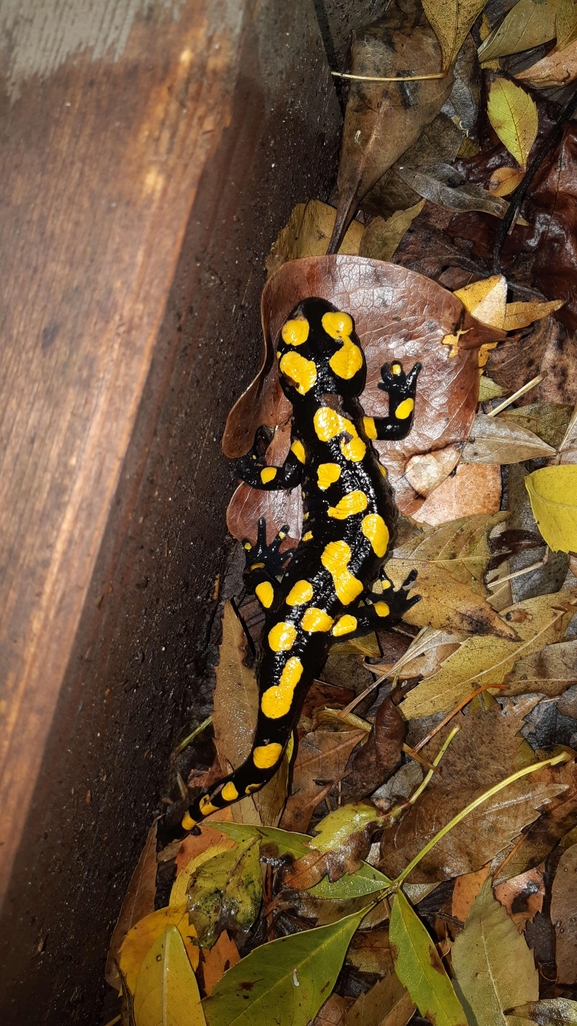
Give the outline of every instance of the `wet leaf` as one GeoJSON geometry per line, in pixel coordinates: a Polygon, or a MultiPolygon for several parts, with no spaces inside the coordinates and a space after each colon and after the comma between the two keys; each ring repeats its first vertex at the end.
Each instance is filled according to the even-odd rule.
{"type": "Polygon", "coordinates": [[[550,916],[556,932],[556,962],[558,983],[572,985],[577,982],[577,911],[575,898],[577,891],[577,845],[573,845],[564,851],[559,862],[552,886],[550,916]]]}
{"type": "MultiPolygon", "coordinates": [[[[188,891],[191,881],[198,870],[205,863],[228,851],[234,846],[232,841],[225,836],[224,831],[219,831],[221,839],[206,847],[199,853],[194,855],[179,872],[170,892],[169,904],[174,907],[179,907],[187,901],[188,891]]],[[[202,829],[210,835],[212,831],[208,829],[209,824],[205,823],[202,829]]]]}
{"type": "Polygon", "coordinates": [[[513,1022],[517,1019],[524,1023],[528,1021],[533,1022],[540,1026],[577,1026],[577,1002],[566,998],[554,998],[536,1002],[529,1002],[512,1010],[507,1016],[506,1022],[511,1022],[510,1016],[513,1016],[513,1022]]]}
{"type": "Polygon", "coordinates": [[[504,166],[495,169],[491,176],[489,184],[489,191],[492,195],[499,196],[508,196],[519,185],[523,177],[523,172],[518,169],[511,167],[504,166]]]}
{"type": "Polygon", "coordinates": [[[478,320],[485,324],[498,328],[502,328],[505,319],[507,288],[506,278],[502,275],[496,275],[477,281],[456,291],[455,295],[461,300],[468,311],[478,320]]]}
{"type": "Polygon", "coordinates": [[[165,932],[168,926],[176,927],[181,936],[188,959],[193,970],[197,968],[199,961],[199,949],[196,940],[196,929],[189,922],[186,904],[159,909],[147,915],[134,925],[126,936],[119,953],[118,962],[130,992],[134,995],[138,976],[141,968],[150,949],[165,932]]]}
{"type": "Polygon", "coordinates": [[[445,165],[437,165],[429,171],[425,171],[396,166],[396,174],[422,197],[445,208],[457,211],[479,211],[487,213],[498,218],[504,217],[508,207],[507,201],[477,185],[464,181],[457,171],[445,165]],[[441,180],[448,177],[449,182],[441,180]]]}
{"type": "MultiPolygon", "coordinates": [[[[424,126],[432,121],[449,95],[453,77],[449,72],[444,78],[406,82],[352,81],[346,109],[338,177],[338,214],[329,252],[335,251],[345,230],[363,198],[392,164],[419,136],[424,126]]],[[[354,75],[398,78],[433,75],[440,73],[441,57],[439,43],[420,5],[415,3],[391,3],[382,18],[359,33],[351,49],[351,70],[354,75]]]]}
{"type": "MultiPolygon", "coordinates": [[[[458,713],[451,723],[461,728],[443,756],[440,767],[426,789],[400,822],[384,832],[381,843],[381,865],[384,872],[395,878],[433,836],[475,798],[519,769],[535,762],[535,754],[519,733],[524,725],[524,717],[539,700],[532,696],[514,706],[510,701],[503,710],[493,698],[483,696],[472,703],[466,713],[458,713]]],[[[513,783],[490,798],[458,824],[423,858],[410,876],[410,882],[429,883],[476,871],[518,838],[522,830],[538,818],[540,807],[563,791],[563,785],[556,782],[550,787],[551,780],[537,781],[530,775],[513,783]]],[[[437,736],[425,748],[424,755],[431,760],[440,749],[441,739],[437,736]]]]}
{"type": "Polygon", "coordinates": [[[423,0],[423,7],[428,18],[431,23],[440,42],[443,56],[443,68],[448,69],[454,62],[468,33],[476,19],[486,5],[487,0],[423,0]]]}
{"type": "Polygon", "coordinates": [[[554,551],[577,552],[577,465],[569,465],[546,467],[536,471],[525,479],[525,484],[530,497],[532,510],[541,534],[549,546],[554,551]]]}
{"type": "Polygon", "coordinates": [[[203,1004],[208,1026],[253,1026],[257,1023],[270,1021],[270,1010],[274,1009],[276,1026],[307,1026],[332,991],[351,939],[366,912],[366,908],[333,924],[275,940],[254,950],[226,973],[203,1004]]]}
{"type": "Polygon", "coordinates": [[[418,718],[441,711],[446,712],[464,698],[473,690],[483,685],[500,685],[518,660],[539,651],[547,645],[562,639],[565,630],[575,612],[576,604],[575,592],[564,591],[551,595],[541,595],[510,607],[501,614],[515,629],[521,640],[517,642],[491,637],[467,638],[457,652],[450,656],[434,676],[423,681],[403,700],[402,711],[407,719],[418,718]]]}
{"type": "Polygon", "coordinates": [[[557,449],[560,446],[568,426],[572,410],[571,406],[566,404],[546,403],[536,403],[514,409],[508,409],[499,414],[499,419],[509,422],[516,423],[535,433],[544,441],[557,449]]]}
{"type": "Polygon", "coordinates": [[[259,844],[256,837],[240,842],[233,849],[225,851],[200,865],[191,878],[188,889],[188,908],[191,921],[197,930],[199,941],[203,947],[212,947],[223,928],[238,931],[247,931],[255,921],[261,904],[262,882],[259,859],[259,844]]]}
{"type": "Polygon", "coordinates": [[[536,139],[538,127],[538,114],[536,104],[527,92],[507,79],[498,77],[491,83],[487,109],[490,122],[499,138],[522,168],[526,167],[529,154],[536,139]]]}
{"type": "Polygon", "coordinates": [[[479,59],[484,63],[505,55],[516,53],[542,44],[555,37],[555,19],[557,0],[518,0],[514,7],[487,38],[479,49],[479,59]]]}
{"type": "Polygon", "coordinates": [[[393,899],[390,922],[390,940],[393,948],[396,973],[417,1006],[422,1016],[439,1026],[467,1026],[467,1020],[432,939],[400,889],[393,899]]]}
{"type": "Polygon", "coordinates": [[[515,77],[518,81],[537,89],[542,89],[565,86],[577,79],[577,40],[573,40],[563,49],[559,51],[554,51],[522,72],[518,72],[515,77]]]}
{"type": "Polygon", "coordinates": [[[455,941],[452,952],[452,963],[459,987],[472,1011],[479,1026],[514,1025],[514,1021],[504,1014],[506,1010],[523,1003],[536,1000],[539,993],[539,979],[531,951],[502,906],[494,897],[490,878],[483,886],[462,932],[455,941]]]}
{"type": "Polygon", "coordinates": [[[465,463],[511,464],[541,457],[550,458],[555,455],[555,449],[548,445],[534,433],[527,429],[511,422],[503,421],[498,417],[493,417],[483,414],[478,414],[473,425],[470,437],[463,450],[462,458],[465,463]]]}
{"type": "MultiPolygon", "coordinates": [[[[266,268],[269,276],[287,261],[312,256],[324,255],[333,230],[336,216],[336,209],[315,199],[307,202],[298,204],[294,207],[288,222],[278,235],[266,260],[266,268]]],[[[363,226],[358,221],[353,221],[348,229],[339,249],[339,253],[358,254],[361,241],[364,234],[363,226]]]]}
{"type": "Polygon", "coordinates": [[[124,898],[118,919],[111,938],[106,964],[105,977],[110,986],[120,990],[121,983],[116,966],[120,949],[125,937],[134,924],[153,911],[155,907],[157,864],[156,850],[157,844],[157,826],[155,822],[148,833],[146,842],[133,873],[124,898]]]}
{"type": "Polygon", "coordinates": [[[143,963],[138,977],[134,999],[134,1013],[137,1026],[206,1026],[196,979],[185,951],[181,936],[175,926],[168,926],[151,948],[143,963]]]}
{"type": "Polygon", "coordinates": [[[424,204],[423,199],[407,209],[395,211],[387,220],[381,217],[376,217],[365,230],[362,236],[359,248],[360,256],[386,261],[391,259],[399,243],[415,218],[422,211],[424,204]]]}

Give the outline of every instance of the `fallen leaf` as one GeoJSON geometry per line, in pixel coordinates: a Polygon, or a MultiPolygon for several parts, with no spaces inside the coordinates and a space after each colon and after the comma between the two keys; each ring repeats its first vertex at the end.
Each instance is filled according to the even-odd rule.
{"type": "Polygon", "coordinates": [[[577,552],[577,465],[567,465],[561,466],[545,467],[530,474],[524,481],[530,498],[532,510],[540,532],[546,542],[553,551],[577,552]]]}
{"type": "Polygon", "coordinates": [[[207,851],[206,859],[213,856],[215,847],[219,845],[219,851],[233,846],[233,842],[228,840],[225,835],[214,827],[210,827],[210,822],[204,821],[199,827],[199,834],[187,834],[181,843],[176,858],[176,869],[177,877],[188,868],[190,875],[192,862],[207,851]],[[224,847],[220,847],[224,841],[224,847]]]}
{"type": "Polygon", "coordinates": [[[343,801],[355,803],[369,795],[385,782],[397,768],[401,760],[406,725],[390,695],[384,698],[377,709],[373,726],[364,744],[350,759],[350,772],[343,781],[342,786],[343,801]]]}
{"type": "Polygon", "coordinates": [[[155,910],[155,904],[157,871],[158,867],[156,854],[157,840],[157,826],[155,822],[148,832],[146,841],[129,883],[111,939],[106,962],[105,977],[108,984],[119,991],[121,983],[116,966],[121,946],[130,929],[140,920],[155,910]]]}
{"type": "Polygon", "coordinates": [[[205,995],[209,995],[216,984],[230,967],[238,963],[240,959],[237,946],[226,930],[223,930],[212,948],[208,949],[204,948],[200,949],[200,962],[205,995]]]}
{"type": "Polygon", "coordinates": [[[381,217],[376,217],[364,231],[360,242],[359,251],[360,256],[386,261],[391,259],[399,243],[414,219],[421,211],[424,205],[423,199],[407,209],[395,211],[387,220],[381,217]]]}
{"type": "Polygon", "coordinates": [[[528,157],[537,136],[538,126],[538,114],[536,104],[526,91],[506,78],[497,77],[490,86],[487,110],[490,123],[501,141],[523,169],[527,166],[528,157]]]}
{"type": "MultiPolygon", "coordinates": [[[[179,907],[187,901],[189,886],[196,873],[205,863],[230,850],[234,845],[229,839],[223,823],[219,822],[217,830],[223,840],[217,840],[214,833],[215,840],[212,845],[194,856],[178,874],[172,886],[169,899],[169,906],[179,907]],[[224,829],[219,830],[220,826],[224,829]]],[[[210,828],[210,821],[205,821],[202,830],[206,829],[209,834],[213,832],[210,828]]],[[[229,810],[218,810],[224,812],[229,810]]]]}
{"type": "Polygon", "coordinates": [[[494,637],[467,638],[456,653],[450,656],[434,676],[422,681],[403,701],[402,712],[407,719],[420,718],[440,711],[446,712],[464,698],[473,690],[483,685],[494,686],[502,683],[519,659],[528,656],[561,639],[575,612],[577,601],[574,591],[569,590],[528,599],[501,612],[504,619],[513,625],[521,640],[517,643],[494,637]]]}
{"type": "Polygon", "coordinates": [[[119,952],[118,962],[128,988],[133,995],[136,993],[137,978],[148,953],[159,938],[165,935],[167,927],[171,926],[177,929],[182,938],[187,957],[193,970],[197,968],[199,961],[199,949],[196,940],[197,935],[194,926],[190,925],[186,904],[157,909],[137,922],[127,934],[119,952]]]}
{"type": "Polygon", "coordinates": [[[422,197],[447,209],[458,211],[481,211],[501,219],[505,216],[508,208],[507,201],[479,186],[465,181],[458,171],[447,165],[438,164],[429,171],[407,168],[398,164],[394,166],[396,174],[422,197]]]}
{"type": "Polygon", "coordinates": [[[346,1019],[346,1026],[405,1026],[415,1011],[416,1007],[410,996],[394,972],[392,972],[373,986],[370,990],[360,995],[348,1011],[346,1019]]]}
{"type": "Polygon", "coordinates": [[[444,69],[449,69],[455,60],[468,33],[477,17],[486,5],[487,0],[423,0],[423,7],[428,19],[433,27],[441,45],[444,69]]]}
{"type": "MultiPolygon", "coordinates": [[[[287,224],[280,232],[272,246],[265,265],[269,276],[287,261],[312,256],[324,255],[333,230],[336,216],[336,209],[316,199],[295,205],[287,224]]],[[[359,222],[353,221],[348,229],[339,249],[339,253],[350,254],[358,254],[361,241],[364,234],[364,228],[359,222]]]]}
{"type": "Polygon", "coordinates": [[[462,458],[464,463],[497,464],[505,465],[539,458],[552,458],[556,451],[530,430],[513,422],[483,414],[478,414],[472,427],[470,437],[463,449],[462,458]]]}
{"type": "Polygon", "coordinates": [[[461,875],[455,879],[454,883],[451,906],[451,915],[464,924],[469,915],[477,897],[490,872],[490,862],[475,872],[461,875]]]}
{"type": "Polygon", "coordinates": [[[369,930],[364,929],[357,932],[352,941],[347,954],[347,962],[352,965],[361,972],[375,974],[381,977],[394,974],[393,961],[390,944],[388,925],[384,926],[378,926],[369,930]]]}
{"type": "Polygon", "coordinates": [[[527,923],[533,920],[536,915],[542,911],[545,896],[544,865],[541,865],[531,869],[498,885],[494,888],[494,896],[503,906],[518,930],[525,930],[527,923]]]}
{"type": "Polygon", "coordinates": [[[560,309],[564,304],[564,300],[555,300],[547,302],[521,302],[509,303],[506,308],[504,325],[503,326],[506,331],[513,331],[527,326],[537,320],[539,320],[560,309]]]}
{"type": "Polygon", "coordinates": [[[429,453],[417,454],[409,459],[405,469],[405,477],[418,494],[427,497],[454,470],[461,457],[462,445],[453,445],[429,453]]]}
{"type": "Polygon", "coordinates": [[[520,183],[524,177],[524,173],[518,169],[511,167],[503,166],[495,169],[491,176],[489,184],[489,192],[493,195],[502,197],[510,194],[520,183]]]}
{"type": "Polygon", "coordinates": [[[349,999],[345,999],[339,995],[333,993],[323,1005],[313,1022],[311,1026],[344,1026],[349,999]]]}
{"type": "Polygon", "coordinates": [[[223,771],[228,772],[228,764],[235,769],[243,762],[250,752],[258,711],[258,688],[253,669],[247,668],[247,640],[244,628],[230,601],[226,601],[224,606],[219,661],[216,671],[216,685],[214,696],[213,724],[216,744],[223,771]],[[235,710],[234,718],[230,716],[231,708],[235,710]]]}
{"type": "Polygon", "coordinates": [[[467,1020],[434,943],[404,894],[400,889],[394,896],[390,920],[390,938],[395,964],[395,970],[401,982],[406,988],[422,1016],[439,1026],[467,1026],[467,1020]]]}
{"type": "Polygon", "coordinates": [[[306,831],[316,807],[319,803],[332,789],[335,783],[341,779],[352,751],[367,735],[363,730],[325,731],[318,729],[307,733],[300,741],[294,766],[291,792],[281,819],[281,824],[283,829],[306,831]]]}
{"type": "Polygon", "coordinates": [[[577,845],[573,845],[563,852],[552,884],[550,913],[556,936],[556,949],[557,983],[572,985],[577,982],[577,910],[575,897],[577,892],[577,845]]]}
{"type": "Polygon", "coordinates": [[[561,694],[574,684],[577,684],[577,638],[568,641],[547,645],[543,650],[518,661],[511,672],[503,679],[507,689],[503,693],[511,696],[535,692],[542,693],[549,697],[555,697],[561,694]]]}
{"type": "Polygon", "coordinates": [[[577,78],[577,40],[573,39],[563,50],[554,51],[523,71],[516,74],[515,78],[524,84],[537,89],[542,89],[567,86],[577,78]]]}
{"type": "Polygon", "coordinates": [[[251,838],[236,845],[234,849],[225,851],[199,866],[189,880],[187,905],[190,921],[196,928],[199,942],[203,947],[212,947],[223,928],[245,934],[253,924],[259,912],[262,895],[262,879],[259,858],[259,839],[251,838]]]}
{"type": "Polygon", "coordinates": [[[485,374],[482,374],[479,381],[479,403],[484,403],[496,398],[501,398],[504,394],[504,389],[485,374]]]}
{"type": "Polygon", "coordinates": [[[459,298],[468,311],[478,320],[485,324],[502,329],[505,318],[507,290],[507,283],[504,275],[495,275],[488,278],[477,281],[456,291],[455,295],[459,298]]]}
{"type": "Polygon", "coordinates": [[[257,948],[226,973],[203,1003],[204,1011],[209,1026],[252,1026],[260,1019],[265,1023],[270,1009],[274,1009],[277,1026],[306,1026],[312,1020],[333,989],[351,939],[367,910],[363,909],[332,924],[274,940],[257,948]]]}
{"type": "Polygon", "coordinates": [[[566,998],[555,998],[553,999],[546,999],[539,1002],[529,1002],[512,1010],[507,1017],[507,1022],[511,1021],[510,1016],[511,1014],[525,1022],[528,1020],[542,1026],[574,1026],[577,1022],[577,1002],[566,998]]]}
{"type": "Polygon", "coordinates": [[[479,1026],[514,1026],[515,1020],[505,1015],[505,1011],[525,1002],[538,1000],[539,979],[531,951],[500,903],[494,898],[490,878],[483,886],[467,920],[464,930],[457,938],[452,950],[452,963],[458,984],[479,1026]]]}
{"type": "Polygon", "coordinates": [[[538,435],[543,441],[557,449],[559,448],[567,430],[573,407],[567,404],[547,403],[535,403],[518,408],[505,410],[499,415],[499,419],[516,423],[538,435]]]}
{"type": "Polygon", "coordinates": [[[555,19],[557,0],[519,0],[503,20],[479,47],[479,60],[485,63],[501,56],[515,53],[538,46],[555,37],[555,19]]]}
{"type": "MultiPolygon", "coordinates": [[[[335,228],[328,251],[335,252],[345,231],[362,199],[391,165],[419,136],[424,126],[435,118],[450,93],[452,77],[450,72],[443,78],[415,81],[351,81],[344,122],[341,153],[337,183],[339,195],[335,228]]],[[[351,50],[351,70],[354,75],[401,78],[439,74],[441,66],[441,54],[438,41],[420,5],[416,2],[409,4],[391,3],[382,18],[358,33],[351,50]]]]}
{"type": "Polygon", "coordinates": [[[430,494],[422,505],[412,514],[417,521],[435,525],[441,524],[467,516],[495,513],[499,510],[502,484],[500,466],[460,463],[456,468],[453,474],[448,477],[430,494]]]}
{"type": "Polygon", "coordinates": [[[143,963],[138,976],[134,998],[134,1012],[136,1023],[141,1026],[206,1026],[196,979],[187,956],[181,936],[175,926],[168,926],[151,948],[143,963]]]}

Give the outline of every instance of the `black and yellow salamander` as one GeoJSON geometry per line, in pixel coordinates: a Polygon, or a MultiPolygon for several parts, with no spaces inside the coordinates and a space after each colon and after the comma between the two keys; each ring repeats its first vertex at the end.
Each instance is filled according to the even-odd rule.
{"type": "Polygon", "coordinates": [[[300,302],[283,326],[276,346],[280,383],[294,410],[290,451],[282,467],[267,466],[256,442],[251,451],[239,461],[239,476],[252,487],[269,490],[302,487],[304,519],[302,539],[287,562],[280,552],[283,531],[267,546],[264,520],[259,521],[257,544],[246,543],[245,581],[265,610],[265,623],[257,664],[259,711],[252,751],[242,766],[195,799],[181,823],[188,831],[203,818],[260,789],[277,771],[309,685],[320,674],[332,642],[377,628],[393,626],[419,597],[407,598],[407,587],[415,577],[411,574],[401,589],[394,591],[381,569],[394,532],[396,512],[392,491],[370,440],[403,439],[412,426],[419,362],[406,374],[398,361],[383,365],[379,387],[389,394],[389,416],[381,418],[365,417],[358,398],[365,386],[366,364],[350,315],[317,297],[300,302]],[[378,598],[369,587],[380,577],[384,590],[378,598]]]}

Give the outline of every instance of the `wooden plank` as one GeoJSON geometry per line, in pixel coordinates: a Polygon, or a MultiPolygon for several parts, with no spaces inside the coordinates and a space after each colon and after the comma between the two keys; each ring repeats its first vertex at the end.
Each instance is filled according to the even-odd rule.
{"type": "Polygon", "coordinates": [[[224,510],[231,487],[229,471],[218,450],[227,408],[244,386],[259,360],[258,298],[263,281],[263,257],[295,201],[327,193],[334,174],[338,113],[309,0],[281,6],[273,0],[105,0],[95,23],[91,0],[9,0],[0,10],[0,36],[9,40],[2,102],[2,238],[9,254],[0,283],[4,347],[0,356],[0,507],[2,514],[0,602],[0,884],[8,890],[0,930],[4,1023],[28,1021],[41,996],[44,1022],[94,1022],[95,995],[108,930],[161,788],[171,739],[210,662],[214,577],[223,567],[224,510]]]}

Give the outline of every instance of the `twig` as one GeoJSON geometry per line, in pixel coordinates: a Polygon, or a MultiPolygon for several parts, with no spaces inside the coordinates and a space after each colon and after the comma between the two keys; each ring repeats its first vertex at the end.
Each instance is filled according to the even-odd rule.
{"type": "Polygon", "coordinates": [[[512,403],[541,382],[547,376],[547,372],[543,372],[532,379],[514,393],[500,404],[489,412],[486,416],[495,417],[512,403]]]}
{"type": "Polygon", "coordinates": [[[415,76],[401,77],[381,77],[357,75],[332,71],[331,76],[351,80],[377,82],[403,82],[418,81],[436,79],[441,79],[446,77],[447,73],[443,72],[432,74],[415,76]]]}
{"type": "Polygon", "coordinates": [[[191,744],[194,739],[210,725],[213,717],[209,716],[193,731],[179,743],[174,752],[174,757],[178,756],[190,744],[191,744]]]}
{"type": "Polygon", "coordinates": [[[501,584],[513,579],[523,576],[532,571],[540,568],[546,565],[548,561],[550,550],[547,545],[543,558],[537,562],[519,570],[502,577],[498,577],[486,583],[488,588],[493,588],[501,584]]]}

